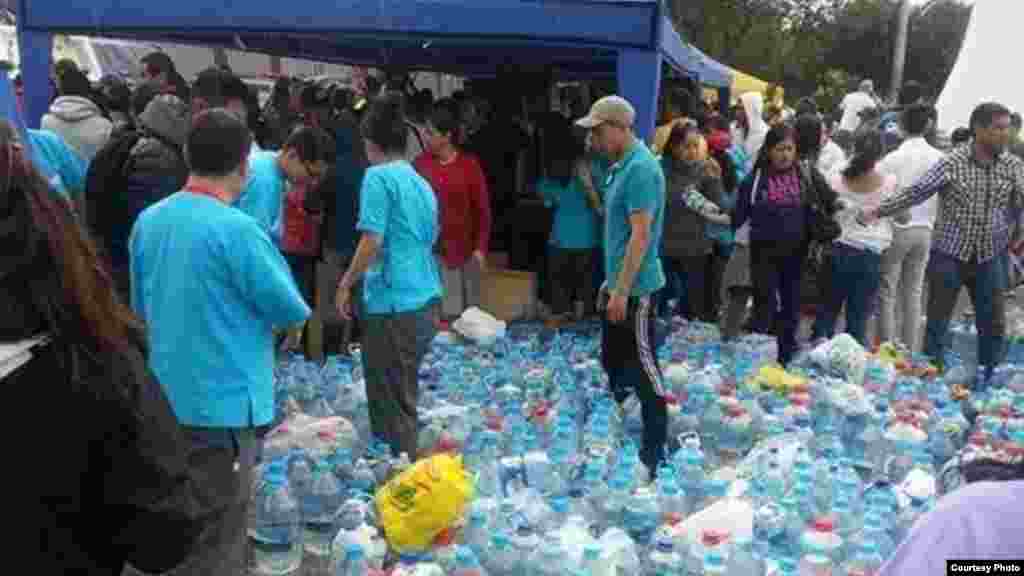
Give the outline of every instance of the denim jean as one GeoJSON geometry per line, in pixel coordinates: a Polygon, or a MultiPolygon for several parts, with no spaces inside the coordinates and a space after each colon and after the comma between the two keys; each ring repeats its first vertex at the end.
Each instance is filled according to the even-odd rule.
{"type": "Polygon", "coordinates": [[[764,333],[775,333],[778,347],[778,359],[781,364],[787,365],[794,355],[797,348],[796,338],[800,320],[800,295],[804,253],[800,251],[782,251],[773,246],[751,243],[751,276],[755,293],[755,330],[764,333]]]}
{"type": "Polygon", "coordinates": [[[823,295],[823,305],[815,320],[813,331],[813,339],[834,336],[836,321],[844,303],[846,304],[846,332],[864,346],[868,348],[867,335],[867,321],[872,309],[872,303],[880,284],[882,255],[871,251],[835,243],[832,250],[829,269],[828,292],[823,295]]]}
{"type": "Polygon", "coordinates": [[[658,304],[658,316],[663,318],[669,315],[668,302],[673,299],[677,299],[676,314],[690,320],[704,319],[705,294],[706,284],[705,276],[706,256],[692,258],[675,258],[663,257],[662,262],[666,277],[666,284],[662,291],[658,304]]]}
{"type": "Polygon", "coordinates": [[[929,287],[927,309],[927,320],[924,351],[926,355],[941,362],[950,338],[948,329],[951,316],[962,287],[966,287],[975,310],[978,336],[978,363],[990,371],[1000,362],[1004,351],[1005,315],[1005,303],[1007,255],[1002,254],[987,262],[964,262],[940,252],[932,251],[928,271],[929,287]]]}

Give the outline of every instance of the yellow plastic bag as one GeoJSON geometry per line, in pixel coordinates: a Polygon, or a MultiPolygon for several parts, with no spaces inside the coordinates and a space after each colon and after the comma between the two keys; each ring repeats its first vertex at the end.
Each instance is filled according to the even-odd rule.
{"type": "Polygon", "coordinates": [[[781,366],[775,365],[768,365],[762,367],[754,377],[754,383],[762,390],[769,391],[773,391],[779,394],[785,394],[806,389],[808,385],[806,379],[802,377],[788,373],[781,366]]]}
{"type": "Polygon", "coordinates": [[[439,454],[419,461],[379,489],[374,496],[381,526],[391,547],[400,552],[425,550],[430,546],[436,536],[462,516],[466,505],[473,495],[473,481],[464,469],[461,457],[448,454],[439,454]]]}

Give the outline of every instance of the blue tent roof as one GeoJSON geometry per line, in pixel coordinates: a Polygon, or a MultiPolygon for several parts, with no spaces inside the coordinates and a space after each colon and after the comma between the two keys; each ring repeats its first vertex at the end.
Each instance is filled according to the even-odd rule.
{"type": "Polygon", "coordinates": [[[661,0],[347,0],[340,2],[312,0],[228,0],[213,5],[206,0],[45,0],[19,0],[19,28],[31,37],[20,42],[32,48],[43,47],[41,34],[53,32],[157,40],[225,47],[365,66],[392,66],[453,72],[469,76],[493,74],[505,67],[532,67],[562,71],[575,78],[618,75],[621,92],[638,100],[638,118],[645,133],[653,119],[662,58],[679,71],[721,88],[729,85],[720,72],[729,70],[706,58],[693,57],[692,48],[685,45],[665,17],[661,0]]]}
{"type": "MultiPolygon", "coordinates": [[[[689,68],[697,62],[686,54],[689,50],[664,17],[658,0],[351,0],[341,4],[319,0],[290,0],[285,10],[279,0],[231,0],[214,6],[203,0],[156,2],[149,0],[49,0],[45,2],[22,0],[20,18],[25,29],[121,37],[130,37],[227,47],[360,65],[392,64],[417,69],[457,70],[466,73],[492,73],[502,65],[537,65],[569,70],[574,75],[614,75],[617,49],[627,48],[658,50],[675,69],[704,80],[701,71],[689,68]]],[[[726,85],[713,75],[708,77],[713,85],[726,85]]]]}
{"type": "Polygon", "coordinates": [[[694,46],[685,43],[672,25],[667,20],[662,27],[660,49],[664,58],[677,70],[685,71],[701,83],[719,88],[726,88],[731,86],[733,75],[731,69],[710,58],[694,46]]]}

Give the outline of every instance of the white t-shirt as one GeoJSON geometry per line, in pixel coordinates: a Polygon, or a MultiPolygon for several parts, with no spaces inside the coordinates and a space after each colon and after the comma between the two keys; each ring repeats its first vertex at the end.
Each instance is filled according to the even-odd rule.
{"type": "Polygon", "coordinates": [[[827,178],[845,167],[847,160],[846,154],[843,151],[834,141],[828,139],[823,146],[818,158],[816,168],[827,178]]]}
{"type": "Polygon", "coordinates": [[[858,91],[847,94],[841,102],[840,107],[843,111],[842,118],[838,129],[851,132],[857,130],[861,124],[860,112],[876,107],[876,102],[871,96],[863,92],[858,91]]]}
{"type": "Polygon", "coordinates": [[[850,190],[845,179],[840,172],[830,177],[830,183],[844,206],[836,216],[843,233],[836,242],[864,250],[868,250],[880,254],[889,247],[892,241],[892,231],[889,219],[880,219],[868,225],[859,222],[857,216],[862,211],[873,210],[879,207],[883,199],[889,197],[897,188],[897,179],[892,176],[884,176],[882,185],[871,193],[861,193],[850,190]]]}
{"type": "MultiPolygon", "coordinates": [[[[923,137],[913,137],[906,140],[895,150],[882,159],[877,166],[877,171],[897,178],[897,188],[894,194],[898,194],[921,179],[925,173],[944,157],[944,153],[930,145],[923,137]]],[[[938,195],[934,195],[926,201],[909,209],[910,221],[905,224],[892,223],[898,229],[921,227],[932,228],[936,219],[938,210],[938,195]]]]}

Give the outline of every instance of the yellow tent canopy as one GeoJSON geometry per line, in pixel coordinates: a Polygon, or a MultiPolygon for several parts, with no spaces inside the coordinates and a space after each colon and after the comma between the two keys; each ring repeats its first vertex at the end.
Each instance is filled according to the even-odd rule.
{"type": "MultiPolygon", "coordinates": [[[[749,74],[730,68],[733,74],[733,80],[730,89],[731,95],[734,99],[747,92],[758,92],[765,96],[774,86],[775,92],[775,104],[780,105],[784,102],[784,90],[782,86],[776,85],[762,80],[749,74]]],[[[711,103],[717,102],[718,98],[718,93],[716,89],[705,87],[702,92],[704,101],[711,103]]]]}

